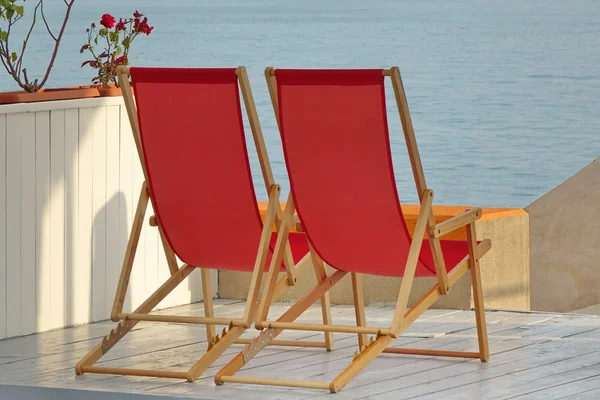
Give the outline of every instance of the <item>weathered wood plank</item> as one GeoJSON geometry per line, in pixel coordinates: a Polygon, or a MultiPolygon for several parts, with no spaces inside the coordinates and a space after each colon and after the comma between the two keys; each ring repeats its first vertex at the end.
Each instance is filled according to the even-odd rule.
{"type": "MultiPolygon", "coordinates": [[[[30,358],[47,354],[54,354],[66,349],[72,344],[87,346],[91,349],[110,329],[114,328],[115,323],[110,320],[101,322],[46,332],[40,335],[16,337],[10,340],[0,341],[0,354],[16,354],[21,353],[30,358]]],[[[214,299],[217,316],[225,316],[233,314],[242,315],[238,308],[241,301],[214,299]]],[[[179,313],[183,315],[202,315],[203,303],[190,304],[192,305],[181,306],[175,309],[166,309],[155,313],[168,314],[179,313]]],[[[157,329],[166,329],[164,324],[141,322],[134,328],[135,332],[157,329]]],[[[168,329],[181,329],[181,325],[167,324],[168,329]]],[[[133,336],[128,335],[123,340],[133,336]]]]}
{"type": "MultiPolygon", "coordinates": [[[[576,386],[573,390],[573,394],[567,395],[563,397],[558,397],[558,399],[563,400],[597,400],[600,396],[600,384],[593,378],[589,378],[583,381],[578,381],[568,385],[568,389],[564,384],[565,389],[569,390],[572,386],[576,386]]],[[[542,392],[542,396],[544,395],[542,392]]]]}
{"type": "Polygon", "coordinates": [[[493,362],[488,365],[478,365],[476,369],[469,372],[457,374],[439,379],[435,376],[431,377],[426,386],[420,385],[412,385],[402,388],[401,393],[395,392],[396,382],[390,383],[390,391],[386,392],[386,396],[394,394],[400,399],[421,396],[425,399],[434,399],[443,394],[445,398],[469,398],[473,397],[484,398],[491,393],[501,393],[501,387],[491,383],[496,379],[502,379],[503,385],[514,386],[515,378],[531,369],[550,365],[563,359],[594,351],[597,358],[600,351],[600,345],[591,350],[587,344],[574,345],[570,343],[557,343],[557,341],[547,341],[499,355],[493,355],[493,362]],[[489,388],[493,386],[496,390],[490,392],[489,388]]]}
{"type": "MultiPolygon", "coordinates": [[[[490,314],[488,327],[492,357],[489,363],[471,360],[401,355],[385,355],[379,358],[336,396],[343,400],[356,398],[391,399],[414,398],[435,399],[443,395],[447,398],[488,398],[493,392],[494,398],[534,398],[538,393],[550,398],[589,393],[591,398],[596,380],[600,375],[600,365],[597,361],[600,353],[600,321],[592,319],[533,315],[501,312],[490,314]]],[[[228,384],[216,388],[211,378],[242,346],[232,346],[196,383],[190,384],[165,379],[88,374],[78,377],[74,376],[71,365],[97,341],[90,339],[111,328],[112,323],[102,323],[0,342],[0,354],[5,348],[4,343],[13,343],[12,347],[26,348],[25,357],[7,364],[0,361],[0,381],[12,380],[24,384],[94,390],[109,390],[114,393],[148,393],[170,396],[180,395],[201,398],[227,398],[260,399],[267,397],[286,399],[325,399],[332,396],[318,391],[228,384]],[[40,353],[44,354],[37,357],[25,358],[40,353]]],[[[100,363],[106,366],[183,370],[201,356],[206,345],[203,326],[141,323],[140,328],[124,338],[100,363]]],[[[347,365],[355,349],[355,335],[336,335],[336,349],[330,353],[319,349],[270,347],[263,351],[239,373],[248,376],[263,376],[321,381],[329,379],[347,365]]],[[[401,337],[392,345],[399,346],[474,351],[478,345],[472,311],[445,313],[435,310],[424,314],[422,319],[414,325],[412,334],[401,337]]],[[[217,315],[236,316],[241,314],[244,303],[215,300],[217,315]]],[[[203,315],[203,304],[194,304],[158,312],[183,315],[203,315]]],[[[383,325],[391,319],[390,309],[386,307],[369,307],[366,314],[383,325]]],[[[331,309],[335,320],[353,323],[354,315],[351,307],[335,306],[331,309]]],[[[284,331],[282,337],[317,341],[322,335],[316,332],[284,331]]],[[[305,322],[314,323],[320,321],[320,307],[314,306],[301,317],[305,322]]],[[[277,302],[273,307],[271,315],[274,319],[291,305],[277,302]]],[[[249,330],[244,337],[256,336],[256,330],[249,330]]]]}
{"type": "MultiPolygon", "coordinates": [[[[550,387],[556,387],[571,382],[587,378],[595,378],[597,384],[600,383],[600,366],[598,362],[600,354],[600,345],[592,348],[588,345],[583,347],[583,353],[575,353],[566,349],[562,349],[558,356],[550,357],[537,357],[529,368],[523,370],[518,366],[512,371],[504,375],[487,380],[483,389],[474,385],[469,385],[465,387],[461,394],[478,392],[484,397],[493,395],[504,398],[509,398],[521,395],[531,395],[538,390],[550,387]]],[[[457,398],[461,396],[456,394],[447,398],[457,398]]]]}

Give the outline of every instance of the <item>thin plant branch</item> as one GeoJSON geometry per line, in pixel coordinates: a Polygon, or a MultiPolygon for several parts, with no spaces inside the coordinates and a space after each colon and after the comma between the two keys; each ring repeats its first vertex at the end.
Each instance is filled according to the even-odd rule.
{"type": "Polygon", "coordinates": [[[53,34],[51,30],[45,17],[44,9],[43,7],[43,3],[41,3],[41,15],[46,28],[49,34],[54,40],[56,43],[57,39],[53,34]]]}
{"type": "Polygon", "coordinates": [[[22,44],[20,55],[10,51],[10,36],[12,26],[23,17],[22,8],[18,15],[7,19],[7,28],[3,40],[0,40],[0,58],[5,69],[13,78],[20,87],[29,92],[33,92],[37,91],[43,87],[47,81],[54,64],[67,23],[75,0],[63,0],[67,8],[63,20],[61,28],[58,35],[54,35],[45,16],[43,5],[43,0],[39,0],[34,9],[31,25],[22,44]],[[52,54],[45,72],[41,80],[37,78],[32,81],[29,80],[26,68],[23,68],[23,61],[28,43],[36,23],[38,10],[39,8],[41,17],[48,33],[54,42],[52,50],[52,54]]]}
{"type": "MultiPolygon", "coordinates": [[[[36,6],[34,10],[34,12],[31,25],[26,37],[24,41],[23,42],[22,50],[16,65],[15,64],[15,68],[18,72],[19,71],[21,70],[22,62],[25,51],[28,41],[36,23],[36,18],[38,9],[42,3],[43,0],[40,0],[36,6]]],[[[9,30],[12,25],[11,24],[13,23],[9,24],[9,30]]],[[[26,82],[27,85],[27,78],[25,78],[26,82]]],[[[8,39],[7,42],[8,44],[8,39]]]]}
{"type": "Polygon", "coordinates": [[[40,83],[38,87],[42,87],[46,82],[49,76],[58,52],[62,37],[64,33],[70,14],[73,5],[75,0],[72,0],[68,3],[64,2],[67,4],[67,10],[58,36],[55,41],[55,45],[50,62],[47,69],[44,77],[40,83]]]}

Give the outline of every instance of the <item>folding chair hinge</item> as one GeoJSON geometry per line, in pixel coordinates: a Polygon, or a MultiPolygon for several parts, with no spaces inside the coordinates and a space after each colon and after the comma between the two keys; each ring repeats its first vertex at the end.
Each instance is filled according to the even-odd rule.
{"type": "Polygon", "coordinates": [[[232,321],[229,326],[228,328],[223,328],[223,329],[220,336],[218,334],[211,338],[212,339],[208,342],[208,346],[207,350],[209,350],[215,345],[222,339],[226,336],[226,335],[234,326],[233,321],[232,321]]]}
{"type": "Polygon", "coordinates": [[[125,320],[118,323],[116,327],[106,336],[103,338],[102,345],[102,351],[104,355],[126,334],[132,329],[135,324],[136,323],[132,321],[125,320]]]}
{"type": "Polygon", "coordinates": [[[247,345],[245,347],[242,352],[244,363],[245,364],[257,354],[261,350],[269,344],[275,337],[275,333],[273,328],[269,328],[264,330],[253,340],[247,345]]]}
{"type": "MultiPolygon", "coordinates": [[[[281,186],[278,184],[272,184],[269,189],[269,194],[273,191],[280,192],[281,190],[281,186]]],[[[279,208],[279,205],[278,206],[279,208]]]]}
{"type": "Polygon", "coordinates": [[[353,361],[354,361],[364,352],[371,346],[373,345],[376,339],[378,339],[382,336],[386,336],[379,333],[378,333],[375,340],[372,336],[370,338],[368,344],[362,346],[359,351],[356,351],[353,356],[353,361]]]}

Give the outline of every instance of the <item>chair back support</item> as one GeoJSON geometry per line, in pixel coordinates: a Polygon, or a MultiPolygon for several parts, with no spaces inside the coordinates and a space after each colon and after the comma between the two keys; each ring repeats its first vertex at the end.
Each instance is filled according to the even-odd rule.
{"type": "Polygon", "coordinates": [[[156,215],[171,248],[181,260],[192,266],[251,271],[254,267],[262,226],[251,175],[243,126],[236,69],[130,68],[136,102],[141,144],[149,188],[156,215]]]}
{"type": "MultiPolygon", "coordinates": [[[[285,158],[295,204],[307,235],[317,252],[329,265],[342,270],[386,276],[402,276],[411,241],[401,209],[395,181],[390,149],[386,107],[383,70],[288,70],[276,69],[275,74],[277,85],[278,113],[285,158]]],[[[420,262],[415,275],[431,275],[435,273],[434,267],[420,262]]]]}

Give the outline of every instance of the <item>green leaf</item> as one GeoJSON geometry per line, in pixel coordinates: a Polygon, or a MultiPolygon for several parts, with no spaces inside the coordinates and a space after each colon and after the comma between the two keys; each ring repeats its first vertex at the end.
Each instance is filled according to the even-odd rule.
{"type": "Polygon", "coordinates": [[[117,45],[115,48],[115,54],[113,55],[118,56],[122,53],[122,49],[121,47],[117,45]]]}
{"type": "Polygon", "coordinates": [[[13,8],[19,16],[22,16],[24,12],[24,6],[13,6],[13,8]]]}
{"type": "Polygon", "coordinates": [[[0,28],[0,40],[6,41],[8,37],[8,33],[4,31],[3,32],[0,28]]]}
{"type": "Polygon", "coordinates": [[[109,37],[111,41],[117,42],[119,38],[119,36],[118,32],[110,32],[110,36],[109,37]]]}
{"type": "Polygon", "coordinates": [[[6,19],[11,20],[15,13],[15,10],[11,8],[8,8],[6,11],[6,19]]]}
{"type": "Polygon", "coordinates": [[[101,37],[105,37],[107,33],[106,29],[103,28],[99,30],[99,34],[101,37]]]}
{"type": "Polygon", "coordinates": [[[129,37],[125,37],[122,42],[123,45],[125,49],[129,49],[130,45],[130,39],[129,37]]]}
{"type": "Polygon", "coordinates": [[[13,52],[11,55],[11,59],[13,63],[17,61],[18,57],[16,53],[17,52],[13,52]]]}
{"type": "Polygon", "coordinates": [[[0,5],[5,8],[11,7],[9,6],[11,5],[9,0],[0,0],[0,5]]]}
{"type": "Polygon", "coordinates": [[[98,38],[97,36],[94,40],[94,41],[97,46],[98,42],[98,38]]]}

